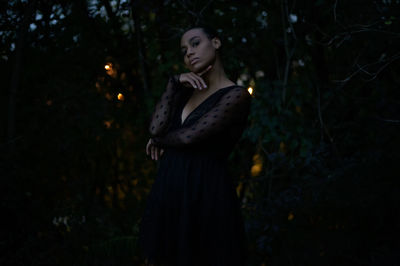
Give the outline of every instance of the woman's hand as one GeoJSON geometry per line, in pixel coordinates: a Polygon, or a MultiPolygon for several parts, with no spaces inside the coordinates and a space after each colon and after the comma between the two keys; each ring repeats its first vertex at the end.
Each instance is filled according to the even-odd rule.
{"type": "Polygon", "coordinates": [[[146,154],[151,156],[152,159],[157,161],[161,156],[163,154],[164,150],[159,147],[157,147],[154,143],[152,138],[150,138],[146,146],[146,154]]]}
{"type": "Polygon", "coordinates": [[[206,69],[198,73],[191,72],[185,73],[180,74],[179,78],[179,82],[183,84],[184,86],[189,87],[193,87],[199,90],[203,90],[202,89],[207,87],[206,83],[205,82],[201,76],[203,75],[212,68],[212,65],[209,65],[206,69]]]}

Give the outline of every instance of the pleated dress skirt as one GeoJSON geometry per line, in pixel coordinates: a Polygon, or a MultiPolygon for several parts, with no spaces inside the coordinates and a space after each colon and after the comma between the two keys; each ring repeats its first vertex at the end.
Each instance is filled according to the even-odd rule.
{"type": "Polygon", "coordinates": [[[227,161],[211,153],[175,149],[166,149],[159,162],[157,174],[146,202],[145,210],[140,223],[139,246],[142,256],[155,265],[182,266],[240,266],[245,265],[247,254],[246,246],[247,241],[244,227],[244,223],[232,178],[228,175],[227,166],[227,161]]]}

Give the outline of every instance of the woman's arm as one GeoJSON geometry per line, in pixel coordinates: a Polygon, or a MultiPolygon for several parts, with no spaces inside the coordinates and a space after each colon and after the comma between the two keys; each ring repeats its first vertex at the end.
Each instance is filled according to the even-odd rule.
{"type": "Polygon", "coordinates": [[[156,136],[160,136],[164,134],[170,121],[172,117],[172,112],[173,108],[176,104],[177,98],[177,93],[182,87],[179,81],[179,74],[177,75],[170,75],[167,86],[158,103],[157,103],[150,122],[149,129],[150,134],[154,137],[156,136]]]}
{"type": "Polygon", "coordinates": [[[192,144],[208,138],[217,133],[229,127],[233,123],[239,123],[247,118],[251,101],[251,96],[245,88],[241,87],[237,87],[232,89],[224,95],[221,98],[213,108],[197,120],[193,125],[170,132],[166,135],[153,138],[155,144],[160,147],[177,147],[192,144]]]}
{"type": "Polygon", "coordinates": [[[149,129],[150,133],[153,137],[160,136],[165,134],[170,121],[172,117],[172,113],[173,107],[175,107],[178,100],[180,94],[176,93],[182,90],[186,87],[192,87],[200,90],[207,86],[201,76],[210,70],[212,67],[210,64],[206,69],[201,72],[196,74],[192,72],[179,74],[175,75],[171,75],[168,82],[167,87],[161,98],[157,104],[150,123],[149,129]]]}

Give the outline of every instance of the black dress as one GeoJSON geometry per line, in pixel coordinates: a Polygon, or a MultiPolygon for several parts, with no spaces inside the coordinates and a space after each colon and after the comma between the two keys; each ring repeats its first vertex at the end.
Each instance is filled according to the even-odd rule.
{"type": "Polygon", "coordinates": [[[244,87],[234,85],[219,89],[207,98],[181,122],[182,111],[194,89],[184,87],[177,81],[178,76],[170,76],[166,89],[156,107],[152,117],[149,130],[156,144],[164,149],[164,153],[159,160],[157,176],[147,199],[145,211],[140,224],[139,245],[143,256],[156,265],[187,266],[227,266],[244,265],[247,254],[244,224],[234,184],[227,170],[227,158],[246,126],[251,100],[251,96],[244,87]]]}

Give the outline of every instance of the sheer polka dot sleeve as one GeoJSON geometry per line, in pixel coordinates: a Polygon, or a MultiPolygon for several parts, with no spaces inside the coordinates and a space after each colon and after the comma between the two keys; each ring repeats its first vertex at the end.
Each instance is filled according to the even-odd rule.
{"type": "Polygon", "coordinates": [[[231,125],[235,123],[241,123],[247,119],[248,114],[251,101],[251,96],[245,88],[241,87],[234,87],[234,88],[225,93],[211,109],[200,117],[195,123],[187,127],[184,127],[170,132],[164,136],[153,138],[155,144],[163,148],[166,147],[177,147],[185,145],[189,145],[206,139],[224,130],[229,130],[231,125]]]}
{"type": "Polygon", "coordinates": [[[159,136],[164,135],[167,128],[172,117],[172,111],[174,106],[175,106],[178,99],[178,92],[182,87],[179,81],[179,74],[177,75],[170,75],[166,89],[162,95],[161,98],[157,104],[153,113],[149,127],[149,131],[152,136],[159,136]]]}

